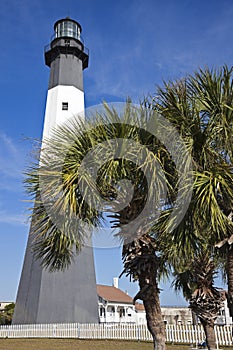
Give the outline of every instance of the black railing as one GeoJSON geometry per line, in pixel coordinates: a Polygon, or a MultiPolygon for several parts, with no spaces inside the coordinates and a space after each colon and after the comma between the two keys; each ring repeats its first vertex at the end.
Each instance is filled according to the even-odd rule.
{"type": "MultiPolygon", "coordinates": [[[[82,50],[85,54],[89,56],[89,50],[88,48],[84,46],[84,42],[82,39],[82,41],[78,39],[76,40],[79,40],[83,48],[83,50],[82,50]]],[[[44,47],[44,53],[45,53],[51,50],[52,48],[51,44],[52,43],[48,44],[44,47]]],[[[61,37],[64,38],[72,38],[70,37],[61,37]]],[[[70,45],[70,47],[75,47],[72,45],[70,45]]],[[[57,37],[53,38],[56,39],[56,38],[57,37]]],[[[60,38],[59,36],[58,40],[60,38]]]]}

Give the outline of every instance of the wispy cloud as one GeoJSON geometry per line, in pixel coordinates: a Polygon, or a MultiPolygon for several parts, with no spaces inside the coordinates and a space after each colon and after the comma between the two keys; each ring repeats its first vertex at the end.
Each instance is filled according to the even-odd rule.
{"type": "Polygon", "coordinates": [[[14,225],[20,225],[27,226],[29,221],[27,216],[22,214],[16,214],[8,213],[5,211],[1,211],[0,209],[0,223],[14,225]]]}
{"type": "Polygon", "coordinates": [[[210,10],[208,3],[197,2],[192,8],[187,4],[178,6],[172,1],[161,3],[150,1],[146,4],[139,1],[135,1],[127,5],[117,18],[117,23],[109,24],[111,32],[96,32],[89,40],[92,64],[86,74],[93,79],[93,84],[89,86],[89,94],[100,96],[104,94],[114,95],[124,98],[128,95],[132,97],[154,92],[155,86],[168,79],[175,79],[190,73],[197,69],[206,65],[214,66],[226,63],[231,64],[233,49],[228,43],[232,41],[233,24],[232,20],[233,6],[230,2],[220,3],[215,3],[210,10]],[[200,15],[200,11],[204,5],[203,14],[208,7],[207,15],[200,15]]]}
{"type": "Polygon", "coordinates": [[[25,203],[21,200],[25,198],[22,181],[23,177],[22,173],[25,166],[25,162],[27,151],[27,145],[12,138],[4,132],[0,130],[0,223],[4,224],[2,223],[13,225],[26,225],[28,220],[27,216],[25,213],[26,208],[25,203]]]}
{"type": "Polygon", "coordinates": [[[16,141],[11,138],[5,133],[0,131],[0,185],[1,189],[9,187],[11,188],[15,188],[14,184],[17,182],[17,184],[22,181],[23,175],[22,175],[25,165],[26,153],[27,155],[26,148],[26,144],[24,145],[20,142],[16,141]]]}

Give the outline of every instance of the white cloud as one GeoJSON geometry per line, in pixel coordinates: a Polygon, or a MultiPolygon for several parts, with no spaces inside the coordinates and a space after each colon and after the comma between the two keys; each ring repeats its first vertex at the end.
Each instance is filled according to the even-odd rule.
{"type": "Polygon", "coordinates": [[[26,215],[20,214],[16,214],[8,213],[5,211],[0,211],[0,223],[6,224],[17,225],[17,226],[20,225],[27,226],[28,224],[28,218],[26,215]]]}
{"type": "Polygon", "coordinates": [[[0,131],[0,185],[1,189],[10,187],[14,187],[14,182],[17,181],[17,183],[21,182],[23,177],[22,173],[25,166],[25,161],[27,152],[26,149],[26,145],[21,142],[17,142],[4,133],[0,131]]]}
{"type": "Polygon", "coordinates": [[[27,196],[23,194],[23,169],[25,168],[25,164],[26,154],[29,152],[26,148],[27,144],[15,140],[10,137],[4,132],[0,131],[0,224],[23,225],[27,225],[28,218],[25,212],[26,206],[24,202],[23,204],[23,200],[27,196]]]}

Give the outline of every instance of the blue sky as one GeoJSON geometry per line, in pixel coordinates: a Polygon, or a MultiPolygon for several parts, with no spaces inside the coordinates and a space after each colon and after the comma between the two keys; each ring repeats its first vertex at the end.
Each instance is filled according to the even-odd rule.
{"type": "MultiPolygon", "coordinates": [[[[0,272],[1,279],[0,290],[0,301],[15,300],[28,233],[28,213],[29,203],[24,202],[27,198],[22,185],[23,173],[31,158],[33,141],[41,137],[49,73],[49,69],[45,66],[43,55],[44,46],[50,42],[54,22],[59,19],[68,16],[81,22],[85,44],[90,49],[90,60],[89,67],[84,73],[85,96],[87,107],[100,103],[104,100],[111,102],[123,101],[129,95],[136,103],[145,96],[154,93],[156,85],[161,84],[163,80],[178,78],[206,65],[216,67],[224,64],[233,65],[233,0],[171,0],[163,1],[155,0],[133,1],[91,0],[80,1],[72,0],[1,0],[0,13],[1,52],[0,57],[1,96],[0,151],[0,272]]],[[[122,269],[120,248],[113,249],[95,249],[97,283],[111,284],[113,277],[119,275],[122,269]]],[[[174,295],[167,284],[162,286],[161,300],[163,305],[183,304],[182,298],[174,295]]],[[[126,278],[121,278],[120,287],[133,295],[137,291],[137,286],[129,283],[126,278]]]]}

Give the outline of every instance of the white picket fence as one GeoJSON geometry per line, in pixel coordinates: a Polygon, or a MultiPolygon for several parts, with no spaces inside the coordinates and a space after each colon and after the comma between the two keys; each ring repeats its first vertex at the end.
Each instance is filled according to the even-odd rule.
{"type": "MultiPolygon", "coordinates": [[[[119,339],[126,340],[149,341],[153,340],[145,325],[127,324],[84,324],[72,323],[70,324],[40,324],[20,325],[0,326],[0,338],[69,338],[92,339],[119,339]]],[[[190,325],[166,325],[166,338],[167,342],[176,343],[186,343],[195,345],[205,339],[203,328],[199,325],[194,326],[190,325]]],[[[233,345],[233,337],[232,339],[233,326],[228,325],[226,326],[215,326],[215,332],[217,341],[217,345],[224,345],[228,346],[233,345]]]]}

